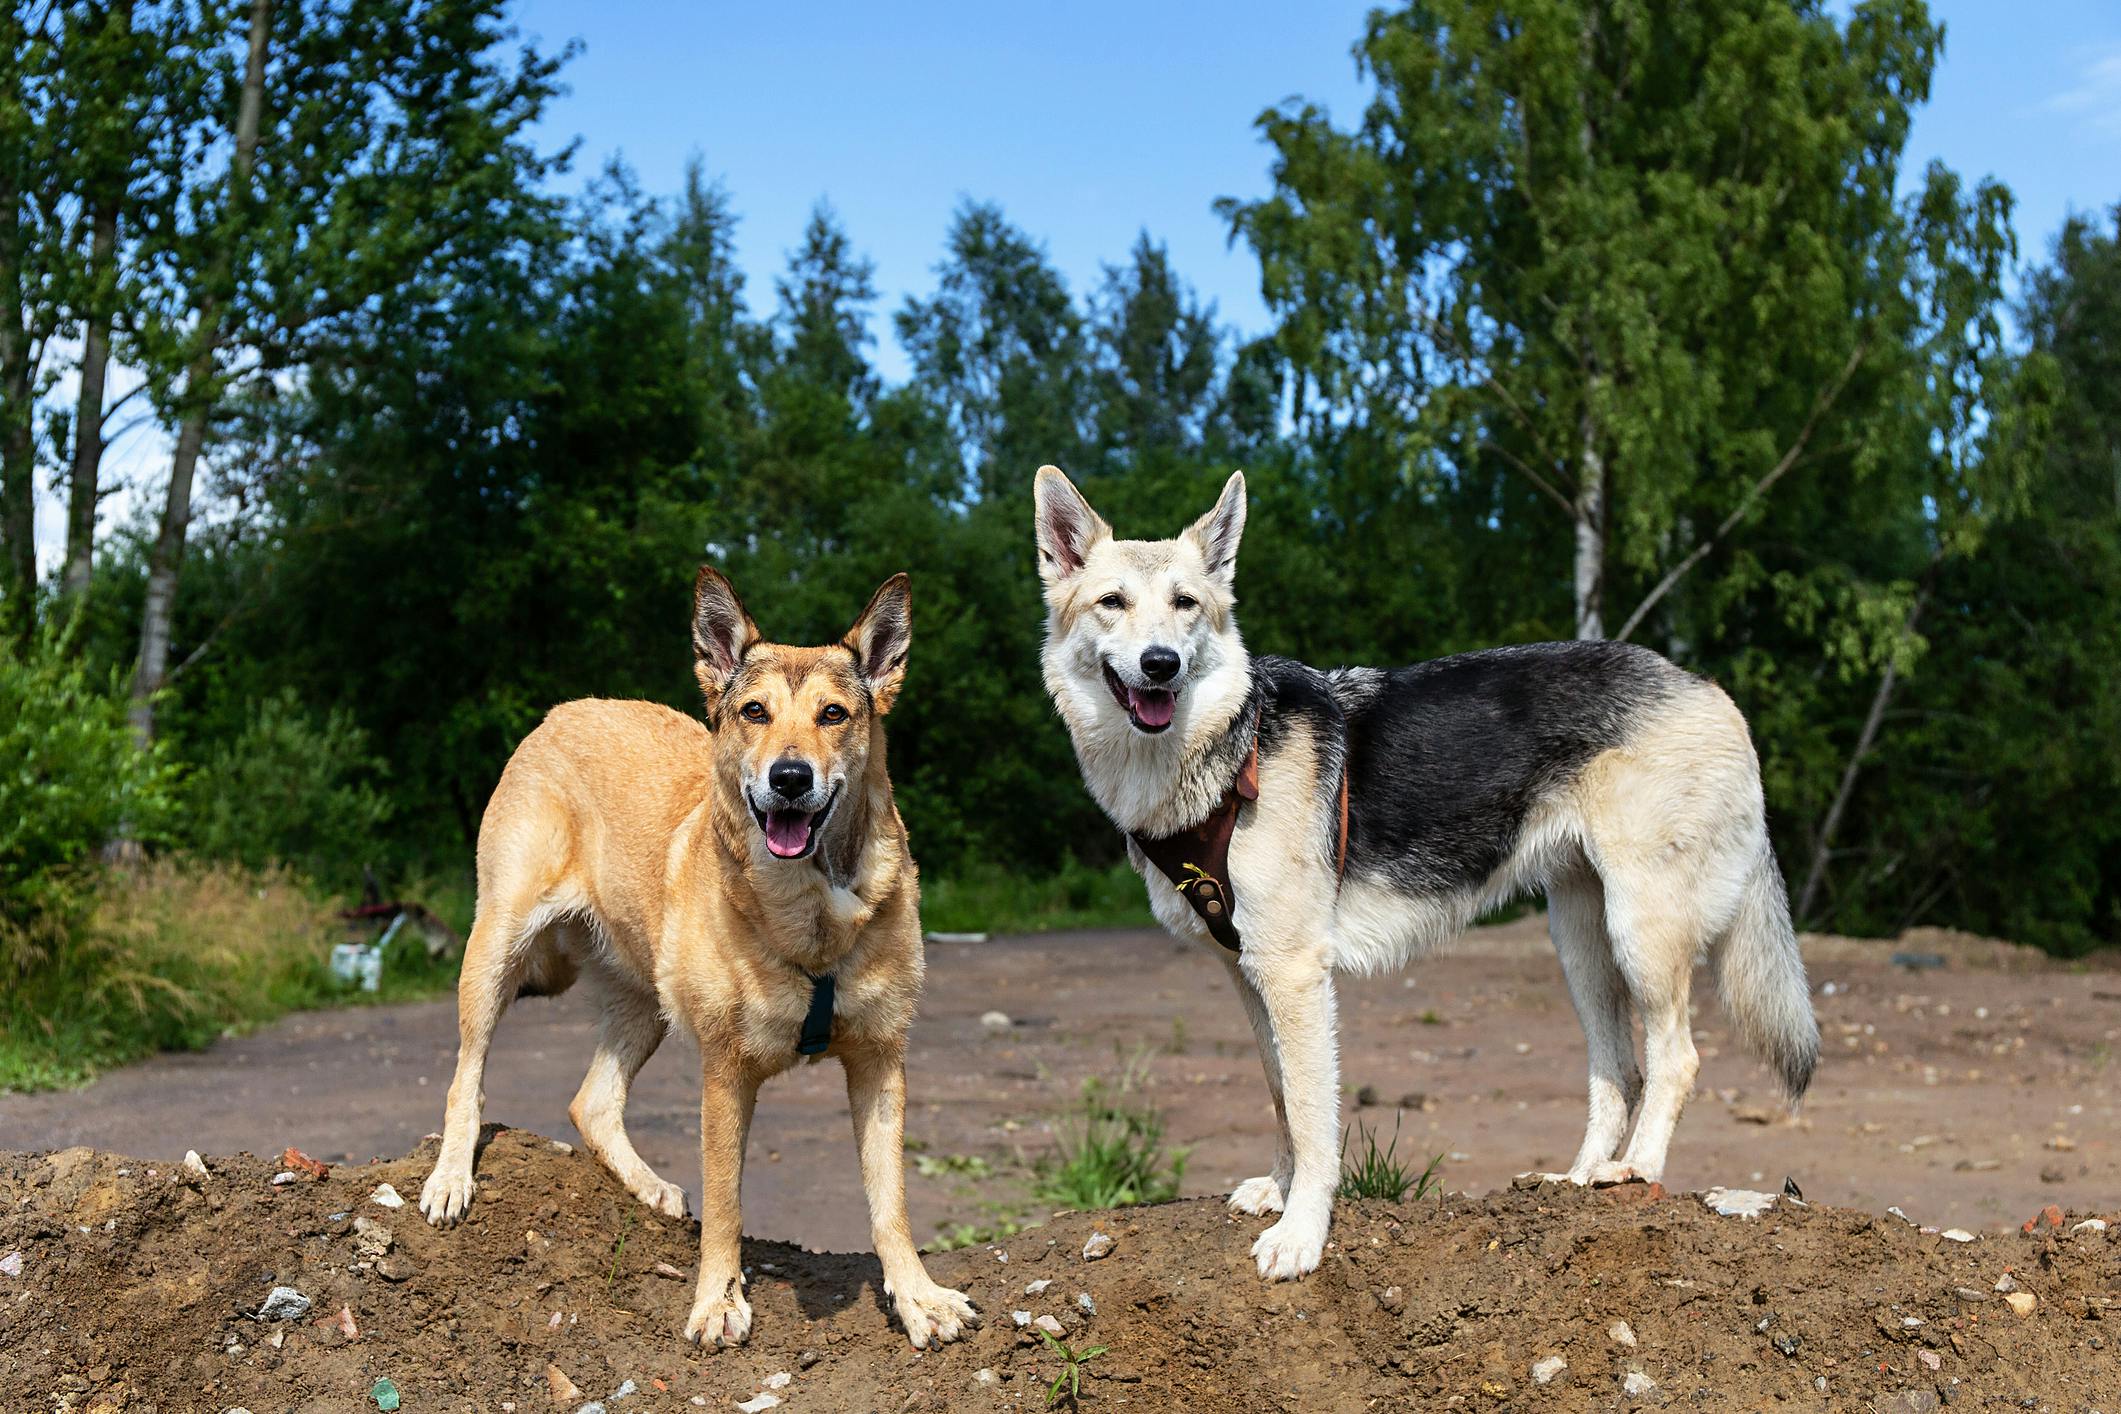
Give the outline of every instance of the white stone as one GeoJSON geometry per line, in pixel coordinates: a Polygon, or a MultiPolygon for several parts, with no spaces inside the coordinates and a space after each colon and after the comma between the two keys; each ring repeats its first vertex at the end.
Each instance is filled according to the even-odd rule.
{"type": "Polygon", "coordinates": [[[406,1202],[397,1192],[392,1185],[386,1182],[378,1185],[371,1195],[371,1201],[386,1208],[393,1209],[402,1208],[406,1202]]]}
{"type": "Polygon", "coordinates": [[[1625,1378],[1623,1386],[1627,1394],[1636,1396],[1645,1395],[1656,1388],[1655,1380],[1640,1372],[1630,1372],[1625,1378]]]}
{"type": "Polygon", "coordinates": [[[1014,1324],[1019,1328],[1027,1326],[1031,1323],[1032,1313],[1027,1310],[1016,1310],[1011,1313],[1014,1324]]]}
{"type": "Polygon", "coordinates": [[[989,1010],[981,1016],[980,1023],[983,1029],[992,1035],[1007,1032],[1013,1025],[1012,1019],[1004,1012],[997,1010],[989,1010]]]}
{"type": "Polygon", "coordinates": [[[764,1388],[771,1390],[779,1390],[788,1386],[792,1381],[793,1377],[790,1373],[783,1371],[768,1376],[762,1383],[764,1388]]]}
{"type": "Polygon", "coordinates": [[[2075,1224],[2071,1230],[2075,1233],[2100,1233],[2107,1231],[2108,1225],[2105,1220],[2097,1218],[2091,1218],[2075,1224]]]}
{"type": "Polygon", "coordinates": [[[183,1160],[183,1166],[188,1173],[197,1178],[203,1180],[210,1176],[208,1168],[196,1150],[187,1150],[183,1160]]]}
{"type": "Polygon", "coordinates": [[[268,1294],[257,1313],[258,1319],[285,1320],[299,1318],[309,1311],[312,1304],[310,1299],[294,1288],[286,1286],[275,1286],[268,1294]]]}
{"type": "Polygon", "coordinates": [[[1636,1334],[1628,1322],[1624,1320],[1617,1320],[1608,1329],[1609,1338],[1615,1342],[1629,1348],[1637,1348],[1638,1340],[1636,1334]]]}
{"type": "Polygon", "coordinates": [[[1732,1216],[1748,1219],[1759,1217],[1771,1209],[1777,1201],[1777,1195],[1754,1190],[1719,1187],[1712,1188],[1703,1194],[1703,1201],[1712,1211],[1724,1216],[1732,1216]]]}
{"type": "Polygon", "coordinates": [[[782,1401],[779,1396],[769,1392],[761,1392],[750,1400],[737,1402],[735,1407],[744,1414],[761,1414],[780,1405],[782,1401]]]}
{"type": "Polygon", "coordinates": [[[1052,1279],[1039,1279],[1028,1283],[1024,1289],[1024,1295],[1033,1296],[1040,1294],[1052,1284],[1052,1279]]]}
{"type": "Polygon", "coordinates": [[[1558,1354],[1554,1354],[1545,1357],[1533,1364],[1530,1371],[1534,1384],[1546,1385],[1551,1383],[1568,1369],[1568,1364],[1565,1358],[1558,1354]]]}
{"type": "Polygon", "coordinates": [[[1945,1230],[1939,1235],[1946,1240],[1958,1243],[1972,1243],[1975,1239],[1975,1235],[1964,1229],[1955,1228],[1945,1230]]]}
{"type": "Polygon", "coordinates": [[[1033,1322],[1034,1326],[1050,1335],[1057,1337],[1065,1333],[1065,1329],[1057,1319],[1050,1315],[1039,1315],[1033,1322]]]}
{"type": "Polygon", "coordinates": [[[1084,1261],[1095,1261],[1107,1256],[1114,1249],[1115,1241],[1111,1236],[1101,1231],[1094,1231],[1082,1249],[1082,1256],[1084,1261]]]}

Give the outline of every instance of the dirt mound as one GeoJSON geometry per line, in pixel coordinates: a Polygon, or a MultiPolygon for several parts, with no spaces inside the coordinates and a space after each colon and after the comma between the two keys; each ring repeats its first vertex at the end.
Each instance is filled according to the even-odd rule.
{"type": "Polygon", "coordinates": [[[773,1390],[787,1410],[1043,1408],[1060,1359],[1011,1313],[1051,1318],[1073,1347],[1108,1346],[1083,1368],[1082,1404],[1160,1409],[1760,1407],[1917,1409],[1998,1398],[2075,1411],[2121,1386],[2121,1233],[2061,1217],[2025,1234],[1960,1243],[1887,1216],[1781,1202],[1757,1220],[1715,1215],[1701,1199],[1638,1186],[1586,1194],[1552,1187],[1405,1204],[1343,1203],[1323,1269],[1303,1282],[1267,1288],[1252,1275],[1246,1251],[1259,1225],[1204,1199],[1108,1214],[1064,1214],[1003,1244],[931,1257],[933,1275],[973,1296],[986,1324],[963,1344],[918,1354],[888,1322],[874,1258],[746,1242],[756,1333],[743,1350],[702,1352],[680,1341],[694,1258],[692,1229],[641,1209],[589,1157],[522,1131],[502,1131],[485,1147],[478,1200],[461,1228],[433,1231],[411,1206],[432,1154],[309,1176],[284,1159],[209,1158],[210,1175],[84,1150],[0,1157],[0,1408],[134,1411],[374,1409],[377,1379],[393,1381],[406,1410],[722,1408],[773,1390]],[[254,1318],[278,1286],[297,1290],[309,1306],[288,1320],[254,1318]],[[1110,1254],[1086,1263],[1083,1244],[1097,1230],[1116,1238],[1110,1254]],[[373,1197],[385,1182],[408,1201],[391,1209],[373,1197]]]}

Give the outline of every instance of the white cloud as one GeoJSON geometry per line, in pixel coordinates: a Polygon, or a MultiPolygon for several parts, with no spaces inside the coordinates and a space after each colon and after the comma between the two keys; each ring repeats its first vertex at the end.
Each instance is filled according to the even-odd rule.
{"type": "Polygon", "coordinates": [[[2081,60],[2075,84],[2050,96],[2045,105],[2051,111],[2077,116],[2099,135],[2121,138],[2121,44],[2110,44],[2081,60]]]}

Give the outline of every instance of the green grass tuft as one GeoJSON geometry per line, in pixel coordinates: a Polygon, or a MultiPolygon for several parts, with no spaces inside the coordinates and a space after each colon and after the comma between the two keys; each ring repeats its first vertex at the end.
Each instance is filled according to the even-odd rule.
{"type": "Polygon", "coordinates": [[[1062,1126],[1055,1154],[1037,1165],[1032,1194],[1041,1201],[1072,1208],[1088,1210],[1170,1201],[1178,1195],[1188,1151],[1164,1148],[1164,1125],[1158,1108],[1137,1094],[1144,1084],[1140,1064],[1130,1062],[1115,1085],[1096,1077],[1085,1082],[1078,1109],[1062,1126]]]}
{"type": "Polygon", "coordinates": [[[1410,1195],[1416,1201],[1441,1192],[1442,1153],[1435,1155],[1418,1175],[1398,1159],[1396,1150],[1399,1139],[1397,1116],[1391,1140],[1380,1149],[1377,1132],[1357,1120],[1354,1133],[1359,1147],[1352,1163],[1348,1157],[1348,1131],[1344,1131],[1342,1150],[1342,1174],[1337,1196],[1344,1199],[1378,1199],[1400,1203],[1410,1195]]]}

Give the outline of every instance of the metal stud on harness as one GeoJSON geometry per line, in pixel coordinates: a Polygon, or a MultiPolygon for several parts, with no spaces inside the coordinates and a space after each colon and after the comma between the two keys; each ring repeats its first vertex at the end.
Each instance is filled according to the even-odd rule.
{"type": "MultiPolygon", "coordinates": [[[[1158,840],[1131,833],[1130,838],[1177,889],[1220,945],[1233,952],[1241,951],[1241,938],[1234,922],[1234,891],[1228,868],[1228,854],[1241,804],[1258,799],[1258,744],[1256,735],[1246,759],[1221,803],[1198,825],[1158,840]]],[[[1339,792],[1336,878],[1344,878],[1348,835],[1348,776],[1344,764],[1339,792]]]]}

